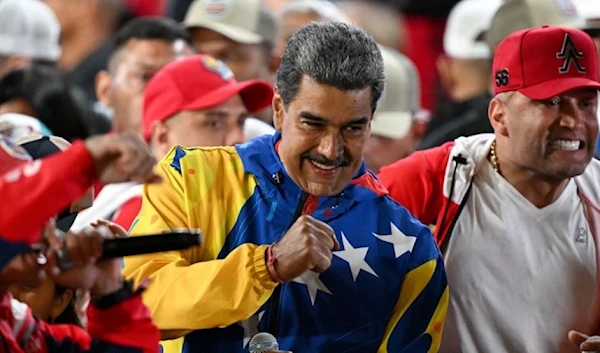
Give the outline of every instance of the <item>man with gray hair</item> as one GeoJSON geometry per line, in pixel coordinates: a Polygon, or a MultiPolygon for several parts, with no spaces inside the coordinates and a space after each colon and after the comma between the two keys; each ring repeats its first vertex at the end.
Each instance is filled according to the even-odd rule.
{"type": "Polygon", "coordinates": [[[384,86],[384,69],[380,50],[371,36],[361,29],[339,22],[313,22],[301,28],[288,42],[277,77],[277,91],[273,100],[274,122],[278,132],[235,147],[187,148],[177,146],[158,164],[157,173],[163,177],[164,183],[144,186],[142,210],[130,230],[130,236],[164,232],[180,228],[201,229],[204,235],[203,246],[188,251],[161,253],[125,259],[124,274],[138,282],[147,277],[152,278],[153,284],[144,295],[164,339],[185,336],[184,350],[192,352],[245,352],[256,332],[267,331],[278,339],[280,349],[298,352],[438,352],[447,306],[448,292],[443,261],[428,228],[418,222],[401,206],[391,200],[377,179],[364,167],[362,152],[370,131],[371,120],[384,86]]]}

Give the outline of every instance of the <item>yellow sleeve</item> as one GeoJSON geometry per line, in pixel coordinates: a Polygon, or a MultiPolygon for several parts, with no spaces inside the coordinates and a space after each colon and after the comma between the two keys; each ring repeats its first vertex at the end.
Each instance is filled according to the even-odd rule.
{"type": "Polygon", "coordinates": [[[256,185],[255,180],[244,173],[243,166],[234,149],[226,148],[186,149],[177,146],[157,165],[157,172],[164,180],[159,184],[144,185],[142,208],[130,231],[130,236],[138,236],[182,228],[202,230],[203,238],[201,246],[185,250],[138,256],[125,258],[124,275],[138,283],[148,277],[153,281],[144,294],[144,301],[151,311],[153,319],[163,334],[163,338],[175,338],[193,330],[228,326],[252,316],[269,298],[276,284],[269,276],[264,259],[266,247],[253,244],[243,244],[232,251],[223,259],[216,260],[229,232],[235,224],[238,212],[253,192],[256,185]]]}
{"type": "Polygon", "coordinates": [[[160,341],[160,345],[163,353],[179,353],[183,352],[183,346],[185,337],[178,337],[180,338],[167,340],[160,341]]]}

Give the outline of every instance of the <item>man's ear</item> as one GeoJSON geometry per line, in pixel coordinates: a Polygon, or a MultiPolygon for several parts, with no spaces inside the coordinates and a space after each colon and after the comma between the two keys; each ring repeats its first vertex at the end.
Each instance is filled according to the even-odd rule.
{"type": "Polygon", "coordinates": [[[495,132],[499,134],[504,136],[508,136],[507,122],[508,110],[507,104],[502,100],[498,97],[494,97],[490,102],[488,108],[488,114],[489,120],[495,132]]]}
{"type": "Polygon", "coordinates": [[[168,123],[167,125],[165,121],[154,121],[151,128],[150,141],[150,145],[158,147],[160,149],[165,149],[162,147],[168,145],[169,137],[168,139],[169,129],[168,123]]]}
{"type": "Polygon", "coordinates": [[[281,97],[277,88],[276,88],[272,103],[273,115],[273,122],[274,126],[278,131],[282,131],[283,122],[286,114],[285,108],[282,97],[281,97]]]}
{"type": "Polygon", "coordinates": [[[106,70],[102,70],[96,74],[95,81],[96,95],[98,99],[104,106],[108,107],[112,107],[112,103],[110,99],[110,88],[112,79],[112,75],[106,70]]]}

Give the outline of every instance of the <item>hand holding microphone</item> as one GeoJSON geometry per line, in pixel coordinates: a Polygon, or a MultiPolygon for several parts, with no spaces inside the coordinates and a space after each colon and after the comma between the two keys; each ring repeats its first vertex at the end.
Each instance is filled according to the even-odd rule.
{"type": "Polygon", "coordinates": [[[47,226],[43,234],[48,246],[46,253],[47,264],[45,264],[46,270],[56,284],[69,288],[89,290],[91,295],[100,296],[114,292],[123,286],[123,280],[120,272],[121,268],[120,261],[116,260],[100,262],[97,261],[102,255],[102,247],[105,240],[122,237],[124,232],[112,225],[101,223],[92,228],[87,228],[79,232],[69,232],[65,234],[51,225],[47,226]],[[68,269],[61,268],[61,260],[68,257],[72,264],[68,269]]]}
{"type": "Polygon", "coordinates": [[[43,233],[46,244],[36,244],[35,249],[41,253],[37,263],[44,264],[47,271],[59,285],[70,288],[89,289],[93,295],[102,295],[114,291],[122,286],[121,267],[121,257],[165,251],[185,249],[200,244],[201,231],[184,231],[145,236],[126,238],[126,230],[113,223],[101,220],[93,224],[91,228],[86,228],[79,232],[69,232],[65,234],[55,228],[53,224],[48,225],[43,233]]]}
{"type": "Polygon", "coordinates": [[[283,282],[289,281],[300,276],[308,270],[319,272],[325,271],[330,267],[332,258],[332,250],[339,250],[339,244],[336,238],[333,229],[327,224],[307,215],[303,215],[294,223],[280,241],[272,246],[272,258],[267,258],[269,273],[274,281],[283,282]]]}

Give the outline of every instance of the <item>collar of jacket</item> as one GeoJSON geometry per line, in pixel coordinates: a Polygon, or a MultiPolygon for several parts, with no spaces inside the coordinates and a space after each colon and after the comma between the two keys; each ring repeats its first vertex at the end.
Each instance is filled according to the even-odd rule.
{"type": "MultiPolygon", "coordinates": [[[[298,206],[304,191],[291,179],[275,149],[275,145],[282,138],[279,131],[272,135],[267,135],[256,138],[247,143],[235,146],[241,158],[246,172],[256,176],[259,186],[266,197],[278,200],[285,209],[293,210],[298,206]]],[[[372,201],[374,199],[388,194],[387,190],[371,172],[367,170],[363,162],[354,177],[341,193],[335,196],[319,197],[313,196],[312,199],[318,201],[312,214],[323,220],[333,218],[348,211],[355,203],[372,201]]]]}

